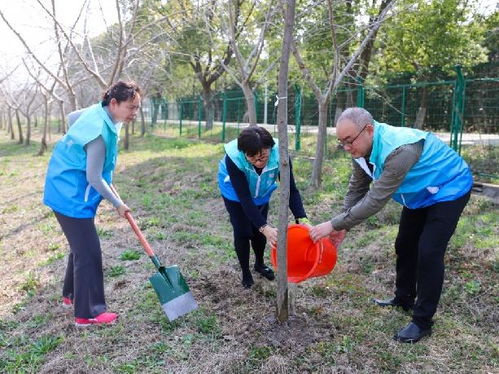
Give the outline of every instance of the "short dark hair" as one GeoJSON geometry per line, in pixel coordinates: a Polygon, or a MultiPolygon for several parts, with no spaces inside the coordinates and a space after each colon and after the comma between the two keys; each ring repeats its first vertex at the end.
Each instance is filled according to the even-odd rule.
{"type": "Polygon", "coordinates": [[[103,94],[102,99],[102,105],[107,106],[113,98],[119,103],[123,101],[127,101],[135,99],[136,95],[141,93],[139,86],[135,82],[131,81],[127,82],[123,81],[118,81],[109,87],[107,91],[103,94]]]}
{"type": "Polygon", "coordinates": [[[271,148],[276,144],[272,136],[265,128],[257,126],[251,126],[243,129],[238,137],[238,149],[243,152],[247,155],[251,157],[256,155],[260,153],[263,149],[271,148]]]}

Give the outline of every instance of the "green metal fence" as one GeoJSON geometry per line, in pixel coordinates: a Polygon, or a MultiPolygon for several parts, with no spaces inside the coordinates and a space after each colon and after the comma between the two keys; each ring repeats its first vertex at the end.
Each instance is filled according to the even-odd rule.
{"type": "MultiPolygon", "coordinates": [[[[329,104],[328,126],[330,135],[334,136],[335,115],[348,106],[354,105],[363,107],[370,111],[376,120],[399,126],[415,127],[418,115],[423,114],[422,129],[436,132],[470,162],[476,174],[487,175],[499,179],[499,166],[490,167],[491,163],[479,162],[476,155],[481,154],[481,159],[497,160],[499,145],[499,78],[465,79],[458,67],[456,80],[373,87],[365,86],[360,82],[339,89],[329,104]],[[475,147],[463,149],[463,145],[475,147]]],[[[236,136],[243,127],[247,126],[246,102],[240,90],[232,90],[218,93],[213,97],[214,109],[214,127],[206,130],[206,121],[202,98],[197,96],[168,100],[156,97],[145,103],[144,109],[153,127],[158,128],[172,136],[187,136],[206,137],[217,141],[224,142],[236,136]]],[[[290,132],[290,142],[296,150],[301,150],[303,136],[316,130],[318,119],[318,110],[316,101],[312,94],[298,85],[294,85],[288,92],[288,121],[290,132]]],[[[255,95],[257,122],[262,125],[268,125],[271,130],[276,132],[276,93],[265,90],[256,90],[255,95]]]]}

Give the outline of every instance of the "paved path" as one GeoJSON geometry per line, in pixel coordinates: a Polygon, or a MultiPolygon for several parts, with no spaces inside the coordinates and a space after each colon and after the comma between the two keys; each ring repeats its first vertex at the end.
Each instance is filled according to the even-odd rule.
{"type": "MultiPolygon", "coordinates": [[[[499,134],[487,134],[467,133],[463,133],[462,138],[462,144],[465,145],[477,144],[494,145],[499,145],[499,134]]],[[[301,133],[311,134],[319,132],[317,126],[301,126],[301,133]]],[[[450,133],[441,132],[437,132],[436,135],[449,145],[450,139],[450,133]]],[[[227,122],[225,126],[242,128],[247,125],[244,123],[231,123],[227,122]]],[[[272,132],[277,132],[277,125],[268,125],[260,124],[258,125],[266,128],[272,132]]],[[[198,126],[198,121],[191,121],[183,120],[183,126],[198,126]]],[[[328,135],[336,135],[336,127],[328,127],[328,135]]],[[[295,126],[289,124],[288,129],[290,133],[295,133],[295,126]]],[[[178,120],[168,120],[169,123],[178,125],[178,120]]],[[[214,127],[222,126],[222,122],[215,122],[214,127]]],[[[202,126],[204,126],[204,122],[202,122],[202,126]]]]}

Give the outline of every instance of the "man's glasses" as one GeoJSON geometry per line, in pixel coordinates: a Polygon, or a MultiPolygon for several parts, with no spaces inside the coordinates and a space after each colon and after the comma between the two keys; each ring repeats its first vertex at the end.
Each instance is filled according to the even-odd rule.
{"type": "Polygon", "coordinates": [[[352,140],[342,140],[338,139],[338,145],[339,145],[344,148],[346,146],[352,146],[353,144],[361,134],[367,126],[369,124],[366,124],[352,140]]]}

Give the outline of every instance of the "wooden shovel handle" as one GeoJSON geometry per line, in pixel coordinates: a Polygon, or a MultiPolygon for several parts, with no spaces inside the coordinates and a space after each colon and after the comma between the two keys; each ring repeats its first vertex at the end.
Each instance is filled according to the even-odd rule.
{"type": "MultiPolygon", "coordinates": [[[[151,247],[142,233],[140,229],[133,218],[130,212],[126,211],[128,212],[125,212],[125,216],[133,230],[138,238],[144,249],[144,250],[149,257],[151,257],[155,256],[153,249],[151,247]]],[[[119,195],[113,185],[109,185],[114,194],[119,198],[119,195]]]]}

